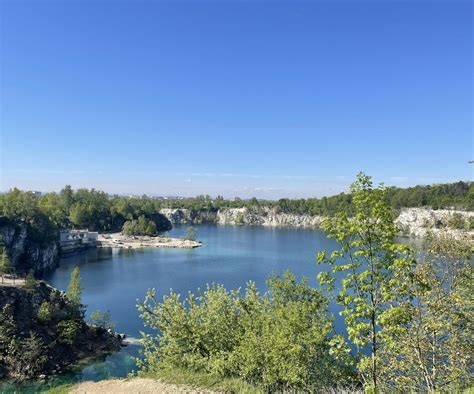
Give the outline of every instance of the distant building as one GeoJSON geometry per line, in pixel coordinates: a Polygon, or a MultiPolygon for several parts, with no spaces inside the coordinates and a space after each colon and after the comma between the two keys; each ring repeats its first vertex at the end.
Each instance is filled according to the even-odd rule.
{"type": "Polygon", "coordinates": [[[59,245],[60,251],[62,255],[73,254],[83,250],[97,246],[98,236],[98,232],[92,232],[88,230],[80,230],[64,229],[59,231],[58,235],[59,237],[59,245]]]}

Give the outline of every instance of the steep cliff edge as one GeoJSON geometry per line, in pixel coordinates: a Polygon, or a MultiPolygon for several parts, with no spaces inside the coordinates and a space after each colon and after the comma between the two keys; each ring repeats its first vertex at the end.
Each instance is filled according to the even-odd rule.
{"type": "Polygon", "coordinates": [[[315,227],[319,226],[323,217],[319,216],[300,215],[279,213],[274,209],[263,207],[258,210],[250,210],[247,208],[229,208],[212,211],[201,210],[197,211],[186,209],[162,209],[160,212],[168,218],[172,224],[189,224],[212,223],[227,225],[257,225],[273,227],[281,226],[282,227],[315,227]]]}
{"type": "MultiPolygon", "coordinates": [[[[262,207],[257,210],[253,210],[246,208],[229,208],[212,211],[194,211],[187,209],[162,209],[161,212],[174,224],[186,224],[211,223],[230,225],[251,225],[275,227],[286,227],[315,228],[320,226],[324,217],[318,216],[279,213],[274,209],[262,207]]],[[[434,232],[445,230],[455,236],[462,233],[474,240],[474,212],[468,211],[444,210],[436,210],[425,208],[404,208],[394,222],[400,227],[402,233],[417,237],[423,237],[429,229],[434,232]]]]}
{"type": "Polygon", "coordinates": [[[394,222],[401,230],[405,234],[416,237],[424,237],[428,231],[435,233],[442,231],[446,232],[455,237],[459,237],[461,234],[474,241],[474,212],[470,211],[448,210],[435,210],[424,208],[404,208],[394,222]]]}
{"type": "Polygon", "coordinates": [[[0,285],[0,379],[22,380],[35,378],[59,372],[69,365],[81,359],[100,356],[120,349],[122,337],[108,332],[103,328],[89,325],[84,322],[82,314],[73,303],[69,301],[65,294],[51,287],[43,282],[38,282],[34,285],[24,286],[12,286],[0,285]]]}
{"type": "Polygon", "coordinates": [[[56,241],[42,242],[37,242],[33,240],[29,233],[28,226],[23,223],[15,223],[7,218],[0,217],[0,241],[6,249],[11,260],[13,272],[19,274],[24,274],[31,270],[37,273],[57,267],[59,259],[59,253],[56,241]]]}

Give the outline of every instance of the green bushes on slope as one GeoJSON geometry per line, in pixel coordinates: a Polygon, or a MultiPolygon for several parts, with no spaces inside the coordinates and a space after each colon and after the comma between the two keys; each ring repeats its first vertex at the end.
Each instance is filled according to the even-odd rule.
{"type": "Polygon", "coordinates": [[[260,296],[254,284],[249,283],[243,295],[236,291],[227,291],[221,285],[210,286],[203,292],[197,295],[191,294],[183,302],[175,292],[164,298],[162,303],[156,300],[154,291],[149,292],[144,302],[139,305],[145,324],[149,327],[157,330],[157,335],[143,336],[145,360],[138,363],[146,373],[175,368],[183,368],[189,371],[213,375],[221,379],[238,378],[272,391],[291,387],[309,389],[328,387],[347,381],[351,378],[347,361],[348,348],[341,346],[343,339],[332,334],[332,322],[327,312],[327,302],[320,292],[307,286],[305,281],[298,283],[293,275],[288,273],[281,277],[273,277],[268,281],[269,293],[260,296]]]}

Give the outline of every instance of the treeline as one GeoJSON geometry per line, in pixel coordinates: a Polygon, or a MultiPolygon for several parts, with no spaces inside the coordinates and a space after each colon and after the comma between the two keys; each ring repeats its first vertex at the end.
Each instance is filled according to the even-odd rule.
{"type": "MultiPolygon", "coordinates": [[[[163,208],[185,208],[197,212],[213,212],[225,208],[248,208],[255,212],[265,214],[264,208],[272,208],[281,213],[330,216],[342,212],[352,215],[354,211],[353,196],[345,193],[329,197],[302,199],[281,199],[277,201],[261,200],[254,198],[247,200],[236,198],[232,200],[225,199],[221,196],[214,198],[208,195],[191,198],[164,199],[145,196],[137,197],[112,196],[104,192],[93,189],[83,189],[73,190],[69,185],[57,193],[49,193],[39,196],[34,193],[21,191],[15,188],[8,192],[0,195],[0,216],[26,223],[30,226],[32,236],[40,241],[55,238],[57,228],[85,228],[98,231],[120,231],[126,222],[130,222],[127,226],[127,232],[138,231],[148,235],[168,230],[172,227],[167,219],[158,212],[163,208]]],[[[395,210],[406,207],[454,208],[466,210],[474,210],[474,182],[461,182],[428,186],[418,186],[404,189],[392,187],[387,189],[386,198],[388,203],[395,210]]]]}
{"type": "Polygon", "coordinates": [[[93,189],[79,189],[75,191],[69,186],[65,186],[59,193],[49,193],[39,196],[34,193],[21,191],[15,188],[4,194],[0,195],[0,215],[14,221],[26,223],[29,227],[31,237],[46,241],[55,239],[57,228],[86,228],[97,231],[120,231],[126,222],[132,222],[141,218],[140,223],[146,220],[148,235],[152,229],[153,233],[170,230],[171,224],[159,211],[161,207],[161,203],[158,199],[145,197],[139,198],[132,198],[117,196],[111,196],[104,192],[93,189]]]}
{"type": "Polygon", "coordinates": [[[374,393],[397,392],[461,392],[472,387],[474,352],[472,330],[474,321],[472,247],[467,241],[443,235],[427,237],[420,252],[410,245],[398,243],[389,197],[390,190],[373,187],[370,177],[360,174],[351,188],[355,215],[340,212],[324,220],[323,228],[338,246],[334,251],[318,251],[317,260],[322,267],[317,277],[320,284],[312,289],[304,279],[300,282],[290,273],[268,280],[268,293],[260,294],[251,282],[244,291],[229,291],[221,285],[211,285],[196,295],[191,293],[184,299],[172,292],[159,301],[153,289],[138,306],[145,324],[153,332],[142,336],[144,358],[139,361],[140,374],[160,379],[172,375],[177,370],[185,376],[199,376],[213,382],[237,381],[258,392],[305,392],[364,391],[374,393]],[[344,318],[345,332],[335,333],[334,321],[328,307],[331,302],[337,303],[344,318]]]}
{"type": "MultiPolygon", "coordinates": [[[[342,193],[334,196],[318,198],[298,199],[290,199],[284,198],[276,201],[252,199],[244,200],[237,198],[233,200],[227,200],[220,196],[214,199],[209,196],[200,196],[192,198],[163,200],[159,205],[163,208],[185,208],[196,211],[216,211],[223,208],[241,208],[245,207],[257,211],[262,211],[262,207],[275,208],[279,213],[330,216],[338,212],[353,214],[354,206],[351,194],[342,193]]],[[[460,181],[455,183],[402,188],[392,187],[388,188],[385,198],[391,207],[396,210],[407,207],[428,207],[433,209],[452,208],[464,210],[474,210],[474,183],[460,181]]]]}

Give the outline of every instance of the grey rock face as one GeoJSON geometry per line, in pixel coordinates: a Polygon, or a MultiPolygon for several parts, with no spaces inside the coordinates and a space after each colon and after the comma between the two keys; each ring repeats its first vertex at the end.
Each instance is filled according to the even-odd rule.
{"type": "Polygon", "coordinates": [[[11,260],[13,271],[20,274],[27,272],[31,269],[38,273],[56,267],[58,263],[59,254],[57,244],[55,241],[44,244],[31,241],[28,237],[28,230],[25,224],[18,225],[11,223],[2,223],[0,226],[0,238],[7,250],[11,260]]]}
{"type": "Polygon", "coordinates": [[[317,216],[300,215],[277,213],[274,209],[262,208],[257,212],[244,208],[228,208],[221,209],[216,212],[204,211],[195,212],[188,209],[163,209],[159,212],[164,215],[174,224],[216,223],[226,225],[253,225],[275,227],[318,227],[323,217],[317,216]]]}

